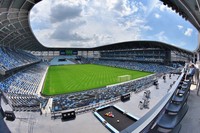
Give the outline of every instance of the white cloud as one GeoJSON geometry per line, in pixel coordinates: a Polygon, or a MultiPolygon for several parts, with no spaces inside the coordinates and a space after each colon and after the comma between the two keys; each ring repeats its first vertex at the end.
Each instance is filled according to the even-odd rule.
{"type": "Polygon", "coordinates": [[[165,32],[166,31],[162,31],[158,32],[158,33],[147,36],[146,37],[146,38],[142,40],[153,40],[161,42],[168,43],[169,41],[169,40],[165,32]]]}
{"type": "Polygon", "coordinates": [[[155,7],[157,8],[162,12],[166,12],[166,11],[170,13],[171,12],[176,12],[172,10],[172,9],[165,5],[161,2],[157,2],[155,7]]]}
{"type": "Polygon", "coordinates": [[[128,0],[122,0],[124,1],[119,0],[117,1],[119,2],[115,3],[114,8],[121,16],[125,16],[129,15],[138,11],[138,7],[134,5],[131,6],[133,6],[131,9],[129,2],[128,4],[128,0]]]}
{"type": "Polygon", "coordinates": [[[164,31],[162,31],[154,35],[155,39],[156,37],[158,41],[164,42],[168,42],[168,37],[166,36],[164,31]]]}
{"type": "Polygon", "coordinates": [[[144,25],[141,27],[145,30],[150,31],[148,30],[153,30],[153,28],[152,27],[147,25],[144,25]]]}
{"type": "Polygon", "coordinates": [[[161,17],[160,14],[156,13],[154,14],[155,18],[159,19],[161,17]]]}
{"type": "Polygon", "coordinates": [[[184,33],[184,35],[189,37],[190,36],[192,35],[193,29],[189,28],[187,28],[187,29],[184,33]]]}
{"type": "Polygon", "coordinates": [[[74,19],[81,16],[82,9],[81,6],[76,5],[71,6],[59,4],[56,5],[51,8],[50,18],[51,16],[51,21],[54,22],[61,22],[67,19],[74,19]]]}
{"type": "Polygon", "coordinates": [[[62,0],[56,1],[50,0],[44,0],[36,5],[31,13],[31,24],[33,28],[33,31],[38,39],[42,44],[46,46],[63,47],[91,47],[108,44],[125,41],[137,40],[141,38],[142,31],[153,30],[150,26],[146,24],[145,18],[139,17],[137,16],[142,14],[137,12],[143,12],[146,7],[140,2],[131,1],[127,0],[122,1],[120,0],[112,0],[114,1],[106,0],[101,1],[97,0],[88,1],[90,0],[80,0],[76,1],[72,0],[62,0]],[[41,25],[47,25],[49,26],[42,29],[37,27],[41,25]],[[38,26],[34,25],[41,19],[41,23],[38,24],[38,26]],[[142,9],[138,8],[142,5],[142,9]],[[48,8],[46,5],[48,2],[48,8]],[[49,10],[46,13],[45,10],[49,10]]]}
{"type": "Polygon", "coordinates": [[[177,25],[177,26],[179,30],[183,29],[183,26],[181,25],[177,25]]]}
{"type": "Polygon", "coordinates": [[[119,15],[124,16],[130,15],[137,12],[139,10],[138,7],[134,1],[130,2],[129,0],[122,0],[124,1],[118,0],[106,0],[106,4],[107,8],[111,11],[111,10],[115,10],[119,15]]]}
{"type": "Polygon", "coordinates": [[[148,10],[145,11],[147,11],[146,14],[147,16],[152,13],[152,12],[157,4],[158,2],[159,4],[159,0],[151,0],[150,2],[150,0],[146,3],[148,3],[147,6],[148,6],[148,10]]]}
{"type": "MultiPolygon", "coordinates": [[[[40,42],[44,45],[48,47],[92,47],[126,41],[132,41],[142,39],[156,40],[158,41],[169,42],[168,36],[169,34],[167,30],[163,31],[164,30],[163,26],[161,29],[160,23],[156,22],[164,18],[164,11],[168,11],[172,12],[172,10],[163,5],[159,0],[154,0],[146,2],[141,1],[123,0],[71,0],[43,0],[35,5],[30,14],[30,20],[32,29],[35,35],[40,42]],[[158,20],[154,18],[162,18],[158,20]]],[[[189,37],[192,33],[194,31],[188,28],[185,32],[183,32],[188,26],[181,23],[183,25],[177,25],[178,29],[183,29],[180,31],[189,37]]]]}
{"type": "Polygon", "coordinates": [[[43,1],[38,3],[37,6],[36,8],[36,6],[31,10],[30,15],[31,16],[30,19],[31,22],[43,22],[50,19],[49,15],[47,14],[50,14],[50,4],[51,4],[48,0],[44,1],[46,0],[43,1]],[[40,8],[37,8],[38,7],[40,8]]]}
{"type": "Polygon", "coordinates": [[[188,45],[186,44],[188,43],[184,42],[181,41],[178,46],[181,47],[188,45]]]}

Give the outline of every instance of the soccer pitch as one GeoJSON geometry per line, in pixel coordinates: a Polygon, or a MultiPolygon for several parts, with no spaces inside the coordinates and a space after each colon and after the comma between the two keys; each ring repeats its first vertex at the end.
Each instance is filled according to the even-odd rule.
{"type": "Polygon", "coordinates": [[[111,67],[98,65],[90,64],[83,64],[79,65],[75,65],[55,66],[50,66],[47,73],[43,87],[42,94],[48,96],[55,95],[64,94],[83,91],[91,89],[103,87],[117,83],[119,83],[118,80],[118,76],[127,75],[131,75],[131,80],[134,79],[146,76],[151,74],[153,73],[147,72],[135,71],[126,69],[111,67]]]}

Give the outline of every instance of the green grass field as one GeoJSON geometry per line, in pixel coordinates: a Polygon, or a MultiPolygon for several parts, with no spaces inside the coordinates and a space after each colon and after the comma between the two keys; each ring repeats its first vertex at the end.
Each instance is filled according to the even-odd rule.
{"type": "Polygon", "coordinates": [[[45,80],[43,87],[42,94],[48,96],[62,94],[77,92],[91,89],[98,88],[113,84],[118,83],[118,76],[127,75],[131,75],[131,80],[134,79],[146,76],[153,73],[145,72],[143,72],[130,70],[118,68],[89,64],[85,64],[83,65],[75,65],[55,66],[50,66],[47,74],[45,80]]]}

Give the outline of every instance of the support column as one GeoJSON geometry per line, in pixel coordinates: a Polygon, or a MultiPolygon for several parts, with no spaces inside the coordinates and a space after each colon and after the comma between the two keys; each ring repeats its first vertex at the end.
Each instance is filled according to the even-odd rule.
{"type": "Polygon", "coordinates": [[[192,62],[195,63],[195,54],[197,53],[193,53],[193,57],[192,62]]]}
{"type": "Polygon", "coordinates": [[[199,52],[197,52],[197,62],[199,62],[199,56],[200,58],[199,52]]]}
{"type": "Polygon", "coordinates": [[[88,50],[87,52],[87,60],[88,58],[88,50]]]}
{"type": "Polygon", "coordinates": [[[197,87],[197,95],[199,95],[200,86],[199,83],[200,82],[199,79],[200,79],[199,75],[200,71],[199,72],[200,68],[200,33],[199,31],[198,38],[198,43],[197,54],[197,58],[196,67],[197,67],[196,71],[196,75],[197,83],[196,81],[197,87]]]}
{"type": "Polygon", "coordinates": [[[198,41],[197,54],[197,63],[200,64],[200,32],[198,35],[198,41]]]}

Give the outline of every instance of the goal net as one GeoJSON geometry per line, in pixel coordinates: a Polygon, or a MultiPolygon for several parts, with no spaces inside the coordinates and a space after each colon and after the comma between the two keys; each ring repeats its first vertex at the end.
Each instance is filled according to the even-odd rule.
{"type": "Polygon", "coordinates": [[[123,82],[131,80],[131,75],[121,75],[123,76],[118,76],[118,82],[123,82]]]}

